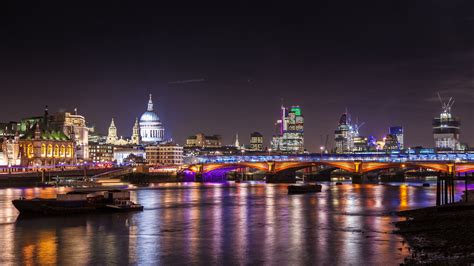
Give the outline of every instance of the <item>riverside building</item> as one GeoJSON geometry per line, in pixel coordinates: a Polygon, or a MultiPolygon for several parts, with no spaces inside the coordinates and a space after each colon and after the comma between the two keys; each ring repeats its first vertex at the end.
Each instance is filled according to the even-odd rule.
{"type": "Polygon", "coordinates": [[[176,144],[169,143],[167,144],[148,146],[145,148],[146,156],[146,160],[148,164],[153,165],[183,165],[183,147],[176,144]]]}
{"type": "Polygon", "coordinates": [[[86,120],[84,116],[78,114],[75,108],[74,113],[66,112],[60,112],[54,115],[51,122],[51,127],[63,132],[67,136],[68,136],[74,141],[75,145],[76,155],[76,159],[83,161],[89,160],[89,143],[88,139],[89,129],[86,125],[86,120]]]}

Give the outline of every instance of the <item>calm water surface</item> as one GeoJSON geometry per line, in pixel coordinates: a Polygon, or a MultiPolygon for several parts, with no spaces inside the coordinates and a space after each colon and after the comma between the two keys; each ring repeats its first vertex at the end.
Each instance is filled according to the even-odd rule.
{"type": "MultiPolygon", "coordinates": [[[[435,197],[435,187],[423,188],[420,183],[406,184],[374,185],[370,184],[358,185],[346,184],[339,186],[324,184],[322,193],[299,195],[287,195],[287,185],[243,184],[165,184],[132,192],[132,198],[145,206],[144,212],[129,214],[105,214],[65,217],[24,219],[17,218],[18,213],[10,201],[21,196],[30,197],[52,197],[65,189],[48,188],[0,189],[0,265],[19,264],[146,264],[181,265],[198,264],[205,265],[220,264],[233,265],[264,264],[268,265],[333,264],[377,264],[398,265],[409,252],[399,236],[391,233],[394,228],[391,223],[398,219],[392,215],[394,211],[433,205],[435,197]]],[[[460,191],[464,188],[460,183],[456,189],[460,191]]]]}

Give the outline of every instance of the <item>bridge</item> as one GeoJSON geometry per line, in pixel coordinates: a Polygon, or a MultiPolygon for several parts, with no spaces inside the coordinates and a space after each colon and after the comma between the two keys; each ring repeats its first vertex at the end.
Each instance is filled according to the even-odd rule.
{"type": "Polygon", "coordinates": [[[401,154],[373,153],[369,154],[315,154],[293,155],[221,156],[212,156],[198,157],[196,163],[189,166],[185,171],[188,175],[193,176],[196,181],[206,181],[202,177],[216,171],[229,171],[237,169],[253,169],[265,173],[267,177],[267,182],[277,181],[282,179],[283,175],[299,170],[312,167],[320,167],[340,169],[354,176],[353,180],[359,178],[363,175],[373,171],[389,169],[426,169],[451,175],[470,172],[474,172],[474,153],[443,153],[421,154],[401,154]]]}

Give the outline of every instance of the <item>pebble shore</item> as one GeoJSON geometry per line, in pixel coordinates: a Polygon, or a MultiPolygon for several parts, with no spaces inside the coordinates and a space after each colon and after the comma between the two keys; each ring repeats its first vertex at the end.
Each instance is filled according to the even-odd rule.
{"type": "Polygon", "coordinates": [[[411,256],[405,259],[405,264],[411,265],[418,264],[467,265],[474,263],[474,204],[455,203],[447,206],[426,208],[399,212],[397,214],[402,217],[406,217],[405,221],[396,222],[395,225],[400,229],[394,233],[399,234],[409,243],[411,256]]]}

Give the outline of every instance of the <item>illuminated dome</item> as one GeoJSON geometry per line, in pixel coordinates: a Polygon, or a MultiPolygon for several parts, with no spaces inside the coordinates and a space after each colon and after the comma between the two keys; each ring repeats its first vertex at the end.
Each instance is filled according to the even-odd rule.
{"type": "Polygon", "coordinates": [[[151,111],[146,111],[145,114],[144,112],[140,118],[140,122],[160,122],[160,120],[158,116],[155,112],[151,111]]]}
{"type": "Polygon", "coordinates": [[[140,135],[142,142],[147,143],[158,143],[163,141],[164,137],[164,128],[157,114],[153,110],[152,94],[150,94],[147,111],[143,113],[141,117],[139,122],[140,130],[140,135]]]}

